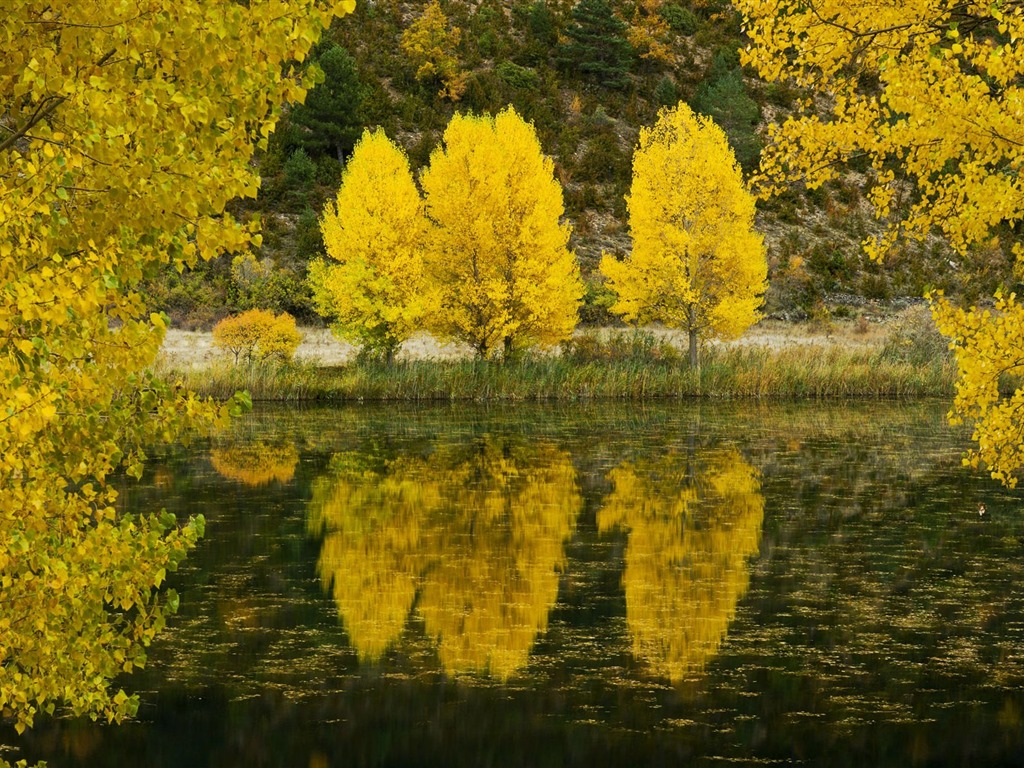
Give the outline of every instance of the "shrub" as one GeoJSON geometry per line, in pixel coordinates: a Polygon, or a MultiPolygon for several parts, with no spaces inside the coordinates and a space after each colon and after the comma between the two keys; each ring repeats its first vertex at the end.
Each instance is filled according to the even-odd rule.
{"type": "Polygon", "coordinates": [[[902,317],[888,332],[881,356],[889,361],[904,362],[919,365],[950,357],[949,339],[941,334],[935,323],[930,310],[925,304],[907,310],[902,317]]]}
{"type": "Polygon", "coordinates": [[[249,364],[273,359],[288,361],[292,358],[301,340],[294,318],[285,312],[278,316],[266,310],[256,309],[222,319],[213,329],[213,339],[216,346],[234,355],[236,365],[242,357],[249,364]]]}
{"type": "Polygon", "coordinates": [[[700,22],[697,16],[690,10],[675,3],[670,3],[663,6],[660,10],[660,15],[673,31],[685,36],[693,35],[698,30],[700,22]]]}
{"type": "Polygon", "coordinates": [[[613,182],[630,178],[631,158],[622,148],[614,131],[604,130],[590,141],[577,166],[579,180],[585,182],[613,182]]]}
{"type": "Polygon", "coordinates": [[[520,66],[511,61],[503,61],[496,66],[496,72],[499,78],[509,85],[515,88],[529,90],[536,90],[539,85],[539,79],[537,73],[534,69],[520,66]]]}
{"type": "Polygon", "coordinates": [[[561,344],[562,355],[567,361],[579,364],[599,362],[644,365],[656,364],[669,365],[680,365],[683,356],[678,349],[667,341],[658,339],[655,335],[647,331],[635,330],[631,332],[589,332],[579,333],[561,344]]]}
{"type": "Polygon", "coordinates": [[[657,105],[667,107],[673,107],[679,102],[679,91],[675,82],[668,75],[664,75],[659,81],[653,93],[653,98],[657,105]]]}
{"type": "Polygon", "coordinates": [[[306,188],[312,184],[316,176],[317,166],[304,149],[300,148],[291,153],[291,154],[284,164],[284,171],[287,185],[292,189],[301,190],[306,188]]]}

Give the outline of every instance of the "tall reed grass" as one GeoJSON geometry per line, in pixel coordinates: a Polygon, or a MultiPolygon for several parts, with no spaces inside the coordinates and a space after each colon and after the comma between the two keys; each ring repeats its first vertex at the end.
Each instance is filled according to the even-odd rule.
{"type": "Polygon", "coordinates": [[[358,402],[363,401],[503,401],[683,398],[712,398],[805,399],[950,397],[954,392],[955,364],[945,355],[925,361],[905,358],[885,348],[868,350],[795,344],[778,350],[761,347],[710,347],[704,351],[701,369],[695,372],[676,356],[662,350],[651,356],[618,355],[599,360],[567,350],[560,356],[537,356],[506,364],[476,361],[411,361],[392,365],[354,364],[341,367],[322,367],[310,364],[235,366],[226,363],[203,369],[181,371],[164,369],[162,375],[202,394],[222,398],[242,389],[249,392],[253,400],[358,402]]]}

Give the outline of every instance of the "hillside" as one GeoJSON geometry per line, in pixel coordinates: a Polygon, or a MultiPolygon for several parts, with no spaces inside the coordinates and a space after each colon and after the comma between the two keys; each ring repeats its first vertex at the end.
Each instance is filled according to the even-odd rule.
{"type": "MultiPolygon", "coordinates": [[[[361,2],[355,14],[335,24],[315,53],[326,80],[285,117],[260,160],[263,186],[258,200],[237,206],[235,213],[264,219],[264,245],[256,257],[217,260],[180,276],[163,277],[149,285],[155,303],[183,327],[205,327],[229,311],[256,306],[288,311],[307,322],[314,320],[305,283],[306,263],[322,250],[316,217],[337,188],[344,158],[364,128],[379,126],[404,146],[415,169],[422,168],[454,111],[496,112],[509,103],[535,124],[544,150],[553,158],[574,232],[572,243],[589,286],[582,321],[606,323],[608,297],[594,271],[602,250],[622,254],[630,249],[624,197],[629,188],[632,150],[641,126],[653,123],[660,108],[682,99],[723,126],[746,173],[753,173],[769,121],[782,119],[801,93],[759,81],[740,67],[741,19],[729,4],[710,0],[685,2],[584,0],[580,3],[538,0],[450,0],[434,7],[417,2],[361,2]]],[[[865,305],[921,294],[931,286],[975,299],[1009,280],[1012,260],[994,247],[961,264],[940,241],[903,244],[882,267],[866,260],[859,244],[873,230],[873,216],[863,196],[866,167],[818,190],[795,189],[760,205],[758,223],[769,244],[769,280],[765,311],[775,317],[853,316],[865,312],[865,305]]]]}

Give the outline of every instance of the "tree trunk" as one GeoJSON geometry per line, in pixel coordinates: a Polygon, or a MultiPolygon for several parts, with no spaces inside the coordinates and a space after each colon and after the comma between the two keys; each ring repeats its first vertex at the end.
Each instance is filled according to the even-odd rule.
{"type": "Polygon", "coordinates": [[[699,370],[698,346],[698,338],[696,326],[696,308],[691,306],[688,312],[689,318],[689,357],[690,367],[695,370],[699,370]]]}
{"type": "Polygon", "coordinates": [[[507,336],[504,338],[503,357],[503,362],[508,362],[511,360],[514,353],[512,337],[507,336]]]}

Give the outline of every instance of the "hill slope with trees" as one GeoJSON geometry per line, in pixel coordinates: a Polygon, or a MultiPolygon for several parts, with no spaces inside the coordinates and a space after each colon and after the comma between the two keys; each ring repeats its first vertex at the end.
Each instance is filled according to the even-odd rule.
{"type": "MultiPolygon", "coordinates": [[[[154,303],[184,327],[207,327],[226,313],[255,307],[290,312],[304,322],[317,321],[306,277],[308,264],[325,253],[318,224],[325,202],[336,195],[343,166],[364,128],[380,128],[406,151],[418,177],[454,113],[496,114],[510,104],[533,126],[564,190],[565,214],[574,231],[569,245],[578,257],[586,288],[582,322],[611,323],[610,296],[597,269],[603,251],[623,258],[630,248],[625,197],[630,185],[632,156],[641,127],[653,125],[661,108],[683,101],[722,127],[746,175],[755,173],[768,124],[785,118],[806,95],[783,85],[765,83],[740,65],[738,50],[745,45],[741,17],[731,5],[717,0],[583,0],[575,4],[561,0],[395,1],[361,3],[354,14],[334,24],[311,58],[323,72],[323,82],[286,115],[259,162],[263,182],[258,199],[240,204],[234,213],[263,219],[264,243],[251,257],[220,258],[183,275],[163,277],[149,285],[154,303]]],[[[951,295],[980,298],[1012,282],[1012,258],[997,244],[979,244],[969,258],[958,257],[938,238],[900,244],[883,266],[865,257],[860,242],[878,229],[864,195],[867,167],[853,163],[850,172],[816,190],[796,188],[759,205],[757,224],[768,245],[769,284],[764,311],[779,318],[861,314],[870,302],[921,296],[927,288],[941,288],[951,295]]]]}

